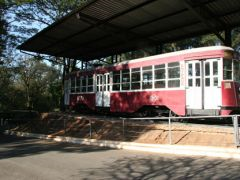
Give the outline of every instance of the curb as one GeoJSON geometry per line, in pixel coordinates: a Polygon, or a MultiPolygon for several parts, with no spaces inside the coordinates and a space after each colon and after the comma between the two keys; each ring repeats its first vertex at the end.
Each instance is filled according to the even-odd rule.
{"type": "Polygon", "coordinates": [[[52,140],[58,142],[66,142],[76,144],[91,145],[103,147],[108,147],[118,149],[132,150],[150,152],[168,154],[180,155],[193,156],[203,156],[214,157],[227,158],[240,159],[240,149],[228,148],[221,148],[201,146],[178,145],[169,145],[153,144],[149,144],[129,142],[112,141],[106,140],[87,139],[70,137],[56,136],[54,137],[50,135],[38,134],[33,133],[17,132],[6,130],[3,134],[10,135],[14,135],[24,137],[31,137],[41,139],[52,140]]]}

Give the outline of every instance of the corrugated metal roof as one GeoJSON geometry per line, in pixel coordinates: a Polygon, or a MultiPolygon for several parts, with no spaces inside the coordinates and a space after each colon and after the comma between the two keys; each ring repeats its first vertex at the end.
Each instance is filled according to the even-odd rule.
{"type": "Polygon", "coordinates": [[[65,17],[51,25],[19,46],[19,49],[34,52],[56,56],[88,60],[128,51],[150,45],[155,45],[194,36],[213,32],[217,30],[223,30],[226,28],[232,28],[240,25],[240,1],[238,0],[146,0],[91,0],[88,4],[71,13],[65,17]]]}

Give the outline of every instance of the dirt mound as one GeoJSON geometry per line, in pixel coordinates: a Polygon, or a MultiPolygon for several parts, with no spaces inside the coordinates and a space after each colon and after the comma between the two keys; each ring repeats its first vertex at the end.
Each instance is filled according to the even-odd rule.
{"type": "MultiPolygon", "coordinates": [[[[69,136],[83,138],[90,138],[102,140],[108,140],[125,141],[145,143],[169,144],[170,140],[169,131],[169,126],[164,122],[155,123],[147,122],[122,120],[118,118],[108,118],[83,115],[76,115],[61,113],[41,113],[41,118],[19,126],[12,130],[27,132],[47,134],[53,136],[69,136]]],[[[217,146],[226,147],[234,147],[234,143],[233,128],[229,127],[221,127],[201,125],[195,125],[172,123],[171,130],[172,144],[191,145],[217,146]]]]}

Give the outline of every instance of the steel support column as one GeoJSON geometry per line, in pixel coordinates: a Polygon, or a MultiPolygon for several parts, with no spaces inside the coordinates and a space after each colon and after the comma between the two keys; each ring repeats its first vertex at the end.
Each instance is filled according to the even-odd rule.
{"type": "Polygon", "coordinates": [[[84,64],[82,60],[81,62],[81,68],[83,71],[83,69],[84,64]]]}
{"type": "Polygon", "coordinates": [[[163,46],[164,45],[160,44],[156,46],[156,54],[162,54],[163,52],[163,46]]]}
{"type": "Polygon", "coordinates": [[[225,35],[225,40],[224,45],[231,47],[232,45],[232,33],[231,35],[232,29],[227,29],[224,31],[225,35]]]}

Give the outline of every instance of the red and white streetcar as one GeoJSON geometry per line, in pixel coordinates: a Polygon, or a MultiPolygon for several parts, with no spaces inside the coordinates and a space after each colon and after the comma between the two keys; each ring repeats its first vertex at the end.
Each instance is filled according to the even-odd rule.
{"type": "Polygon", "coordinates": [[[110,112],[130,113],[139,112],[146,114],[156,113],[161,115],[170,111],[180,116],[195,115],[227,115],[239,112],[240,104],[240,63],[239,59],[232,48],[223,46],[215,46],[211,47],[205,47],[185,50],[126,61],[109,66],[103,66],[90,70],[83,70],[75,72],[66,78],[65,89],[65,104],[73,108],[80,107],[95,110],[104,109],[110,112]]]}

